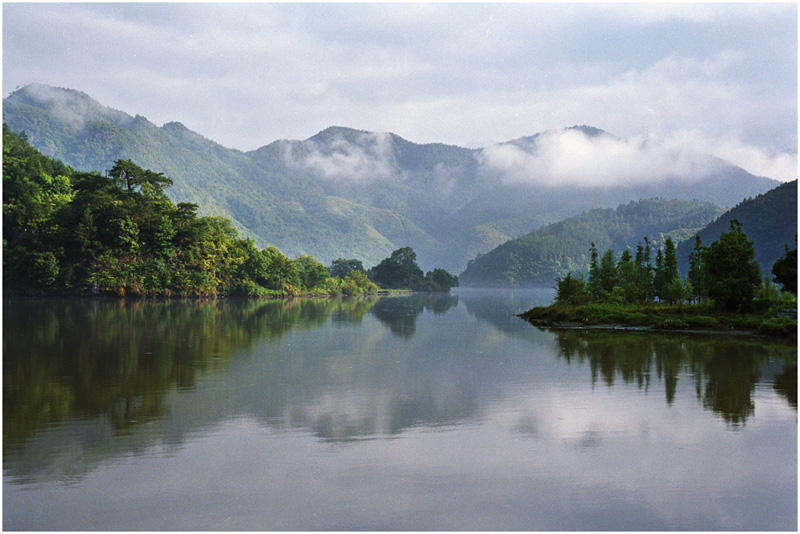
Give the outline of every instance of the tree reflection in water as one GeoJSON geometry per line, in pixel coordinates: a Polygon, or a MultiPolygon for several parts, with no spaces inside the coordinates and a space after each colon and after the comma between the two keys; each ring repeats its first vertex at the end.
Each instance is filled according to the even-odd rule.
{"type": "MultiPolygon", "coordinates": [[[[377,426],[367,415],[348,431],[331,430],[342,422],[341,414],[311,418],[288,407],[315,404],[323,391],[353,392],[357,383],[371,395],[388,391],[386,430],[390,435],[415,424],[453,423],[478,414],[482,396],[497,395],[508,381],[511,363],[523,372],[528,364],[522,359],[497,362],[483,353],[472,353],[470,343],[489,343],[494,334],[477,328],[471,335],[479,336],[456,344],[465,324],[450,324],[459,334],[440,346],[438,332],[427,332],[418,349],[405,342],[415,335],[419,318],[425,312],[441,315],[458,306],[460,297],[445,295],[411,295],[400,297],[354,297],[337,299],[168,301],[68,299],[5,299],[4,304],[4,435],[4,454],[19,448],[38,429],[69,418],[106,420],[114,433],[130,432],[134,426],[163,417],[168,396],[176,389],[193,389],[202,375],[228,367],[234,355],[257,354],[264,374],[247,410],[273,421],[290,414],[291,424],[311,428],[320,436],[371,435],[377,426]],[[389,330],[367,328],[368,337],[337,338],[326,356],[312,352],[323,340],[308,336],[309,351],[289,349],[289,358],[270,356],[274,351],[254,350],[257,345],[277,340],[294,330],[312,331],[327,324],[358,325],[367,318],[389,330]],[[378,350],[364,348],[363,343],[380,345],[378,350]],[[451,351],[446,357],[436,357],[438,351],[451,351]]],[[[568,362],[588,362],[593,384],[634,383],[645,391],[656,381],[663,381],[667,403],[674,403],[679,377],[693,377],[700,405],[715,412],[733,427],[744,424],[754,411],[754,389],[769,362],[773,362],[766,380],[797,409],[796,347],[747,339],[723,339],[590,331],[556,331],[549,335],[531,327],[515,328],[508,311],[489,314],[491,328],[503,333],[500,339],[558,343],[558,357],[568,362]]],[[[483,308],[466,306],[470,317],[483,308]]]]}
{"type": "Polygon", "coordinates": [[[774,388],[778,393],[786,398],[791,406],[796,410],[798,406],[797,401],[797,381],[798,371],[796,359],[794,362],[785,364],[783,370],[775,379],[774,388]]]}
{"type": "Polygon", "coordinates": [[[435,293],[433,294],[414,294],[392,299],[381,299],[372,307],[371,312],[375,317],[388,326],[393,333],[404,338],[409,338],[415,333],[417,317],[427,308],[435,314],[442,314],[458,304],[458,297],[445,293],[435,293]]]}
{"type": "Polygon", "coordinates": [[[278,339],[293,329],[313,329],[325,324],[329,317],[338,322],[358,323],[378,299],[374,296],[339,299],[246,300],[167,300],[163,301],[103,299],[8,299],[4,300],[3,377],[4,452],[19,446],[38,428],[73,415],[85,418],[104,416],[116,432],[161,415],[163,397],[171,387],[192,388],[199,374],[226,365],[231,356],[264,340],[278,339]]]}
{"type": "Polygon", "coordinates": [[[753,395],[756,383],[761,379],[761,368],[770,361],[784,361],[784,371],[774,379],[774,387],[796,410],[797,406],[796,346],[780,343],[766,343],[758,340],[741,338],[694,337],[688,342],[685,336],[627,332],[622,334],[614,332],[594,330],[551,330],[556,333],[560,357],[569,362],[589,363],[593,384],[600,380],[611,387],[618,378],[625,383],[636,383],[639,388],[648,389],[654,372],[658,379],[664,382],[666,401],[670,405],[674,400],[680,374],[685,373],[694,379],[698,399],[702,405],[716,413],[733,428],[743,425],[754,412],[753,395]]]}

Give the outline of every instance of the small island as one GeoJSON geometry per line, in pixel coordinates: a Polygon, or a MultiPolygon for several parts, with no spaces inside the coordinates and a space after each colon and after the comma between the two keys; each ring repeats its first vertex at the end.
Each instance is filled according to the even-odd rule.
{"type": "Polygon", "coordinates": [[[643,245],[639,242],[634,256],[627,248],[618,259],[610,248],[601,257],[592,243],[588,277],[567,275],[556,279],[554,302],[548,306],[532,308],[519,316],[537,326],[547,327],[626,330],[635,331],[680,331],[686,333],[722,333],[726,334],[776,336],[797,339],[797,249],[790,250],[786,245],[784,255],[772,267],[772,281],[768,276],[762,279],[759,265],[754,259],[754,247],[743,232],[740,223],[733,219],[728,232],[723,233],[717,241],[708,246],[703,246],[698,235],[689,260],[689,270],[685,279],[679,275],[674,243],[668,237],[652,262],[651,242],[645,237],[643,245]]]}

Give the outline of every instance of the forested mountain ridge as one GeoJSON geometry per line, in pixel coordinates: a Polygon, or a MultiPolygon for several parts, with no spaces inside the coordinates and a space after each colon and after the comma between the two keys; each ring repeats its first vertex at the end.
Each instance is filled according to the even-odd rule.
{"type": "MultiPolygon", "coordinates": [[[[302,255],[292,261],[273,246],[258,250],[251,239],[240,239],[227,218],[196,215],[197,204],[171,202],[164,191],[173,184],[168,176],[142,168],[129,160],[119,160],[105,173],[80,173],[32,148],[24,135],[12,132],[3,124],[3,280],[5,293],[29,295],[66,295],[111,294],[121,296],[292,296],[298,294],[331,295],[373,293],[379,288],[369,280],[360,260],[339,258],[332,266],[333,275],[313,257],[302,255]]],[[[415,262],[415,253],[408,248],[404,268],[414,276],[387,278],[392,283],[412,283],[416,291],[448,291],[458,280],[441,268],[424,275],[415,262]]]]}
{"type": "Polygon", "coordinates": [[[220,215],[229,218],[242,236],[255,238],[259,246],[274,245],[290,256],[309,254],[327,263],[338,257],[361,257],[366,265],[374,264],[397,248],[411,245],[425,261],[424,269],[437,265],[458,272],[478,254],[534,229],[593,208],[616,206],[636,199],[656,197],[706,200],[725,207],[778,185],[776,181],[750,175],[738,167],[711,158],[669,153],[665,149],[624,141],[598,129],[584,126],[546,132],[477,150],[442,144],[416,144],[396,135],[333,126],[303,141],[279,140],[251,152],[228,149],[173,121],[159,127],[144,118],[108,108],[77,91],[31,84],[4,98],[3,119],[13,131],[26,133],[30,143],[45,154],[61,160],[80,171],[109,169],[120,158],[172,177],[174,184],[168,192],[174,202],[196,202],[202,215],[220,215]],[[582,164],[561,173],[565,159],[582,164]],[[625,161],[608,161],[607,153],[623,154],[625,161]],[[577,147],[586,158],[571,157],[577,147]]]}
{"type": "MultiPolygon", "coordinates": [[[[698,232],[702,244],[707,245],[717,240],[723,232],[728,231],[731,220],[736,219],[741,223],[741,229],[754,244],[755,252],[755,259],[759,264],[762,274],[769,275],[774,264],[784,254],[786,245],[791,249],[796,249],[798,197],[797,179],[783,184],[763,194],[742,200],[739,204],[722,214],[716,219],[698,232]]],[[[685,273],[688,268],[688,258],[694,247],[696,241],[693,236],[685,241],[679,243],[677,247],[677,256],[681,272],[685,273]]]]}
{"type": "Polygon", "coordinates": [[[461,286],[497,286],[506,287],[551,285],[555,278],[564,276],[570,272],[574,274],[586,272],[590,257],[591,243],[601,250],[610,248],[619,251],[627,247],[634,248],[647,236],[653,246],[660,246],[668,236],[676,242],[688,238],[723,211],[713,204],[695,201],[648,199],[620,205],[615,209],[608,208],[594,209],[536,230],[524,236],[507,242],[470,262],[459,278],[461,286]]]}

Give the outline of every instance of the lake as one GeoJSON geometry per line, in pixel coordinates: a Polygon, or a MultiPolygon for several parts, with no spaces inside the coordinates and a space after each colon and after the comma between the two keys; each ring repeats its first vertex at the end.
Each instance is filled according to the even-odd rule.
{"type": "Polygon", "coordinates": [[[744,338],[538,329],[513,315],[551,299],[551,290],[493,291],[459,289],[452,294],[332,299],[167,301],[82,299],[3,299],[3,528],[9,530],[797,530],[797,345],[744,338]]]}

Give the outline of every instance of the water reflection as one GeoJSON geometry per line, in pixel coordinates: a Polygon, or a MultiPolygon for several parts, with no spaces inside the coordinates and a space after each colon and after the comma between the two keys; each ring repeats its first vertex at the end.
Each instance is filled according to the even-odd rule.
{"type": "Polygon", "coordinates": [[[769,362],[782,362],[783,369],[780,375],[771,378],[777,391],[785,397],[793,407],[797,409],[796,392],[796,348],[791,344],[770,343],[749,339],[718,338],[638,333],[617,333],[605,331],[577,330],[554,330],[558,338],[559,356],[569,363],[573,362],[588,363],[593,385],[599,380],[612,387],[617,378],[628,384],[633,383],[645,390],[649,388],[654,374],[665,386],[666,403],[673,404],[680,375],[694,380],[697,397],[703,406],[717,414],[734,428],[744,424],[754,411],[753,395],[757,384],[762,378],[762,368],[769,362]]]}
{"type": "Polygon", "coordinates": [[[487,322],[499,330],[515,336],[529,332],[528,328],[520,331],[517,315],[535,306],[547,305],[553,301],[554,289],[547,287],[507,290],[470,288],[458,288],[458,294],[468,313],[480,320],[487,322]]]}
{"type": "Polygon", "coordinates": [[[784,363],[782,372],[774,378],[774,389],[781,395],[786,398],[791,406],[796,410],[798,409],[797,394],[797,387],[798,369],[796,360],[792,363],[784,363]]]}
{"type": "Polygon", "coordinates": [[[427,308],[435,314],[439,315],[444,313],[458,304],[458,297],[445,293],[435,293],[433,294],[414,294],[397,298],[381,299],[371,309],[372,314],[391,329],[392,333],[404,338],[409,338],[415,334],[417,317],[427,308]]]}
{"type": "MultiPolygon", "coordinates": [[[[80,447],[86,457],[102,457],[161,443],[180,445],[192,433],[244,416],[281,431],[305,431],[324,441],[347,442],[398,435],[416,427],[443,427],[479,421],[515,389],[542,391],[556,386],[589,393],[599,383],[611,388],[619,381],[648,391],[654,383],[663,383],[667,405],[674,403],[680,381],[693,381],[699,405],[719,415],[732,429],[741,426],[754,414],[756,384],[766,382],[797,409],[796,348],[753,341],[589,331],[541,331],[512,315],[528,303],[515,297],[499,301],[488,295],[467,294],[332,299],[180,301],[60,300],[6,300],[4,306],[4,456],[23,450],[39,431],[72,421],[83,423],[80,447]],[[126,439],[110,445],[107,437],[97,440],[105,429],[126,439]],[[576,378],[576,364],[587,364],[591,379],[576,378]]],[[[58,454],[59,435],[43,434],[15,469],[18,474],[39,468],[40,455],[58,454]]],[[[521,419],[519,428],[535,428],[537,418],[521,419]]]]}
{"type": "Polygon", "coordinates": [[[337,323],[357,324],[375,303],[377,296],[340,299],[165,301],[64,299],[58,300],[8,299],[4,301],[3,371],[4,452],[17,447],[38,428],[73,415],[86,418],[104,416],[117,431],[164,414],[163,395],[174,386],[184,389],[193,388],[199,375],[225,366],[232,355],[251,348],[259,341],[279,339],[293,329],[315,329],[325,324],[330,316],[337,323]]]}

